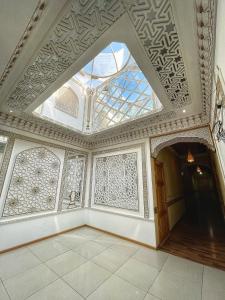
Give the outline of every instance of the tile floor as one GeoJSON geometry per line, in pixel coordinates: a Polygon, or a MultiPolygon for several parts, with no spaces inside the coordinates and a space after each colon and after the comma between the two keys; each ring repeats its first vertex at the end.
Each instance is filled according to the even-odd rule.
{"type": "Polygon", "coordinates": [[[155,251],[87,227],[84,227],[32,245],[0,255],[0,300],[21,300],[25,299],[34,300],[78,300],[82,299],[95,300],[124,300],[129,299],[160,300],[225,300],[225,272],[164,253],[160,251],[155,251]]]}

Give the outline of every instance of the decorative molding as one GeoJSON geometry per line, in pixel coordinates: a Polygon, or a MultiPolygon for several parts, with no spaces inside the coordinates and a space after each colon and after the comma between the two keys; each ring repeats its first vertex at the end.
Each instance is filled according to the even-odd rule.
{"type": "Polygon", "coordinates": [[[209,128],[208,126],[200,128],[179,132],[173,134],[158,136],[160,137],[151,138],[151,153],[154,158],[156,158],[160,150],[173,144],[180,142],[197,142],[201,143],[205,145],[210,149],[214,151],[215,151],[214,145],[209,128]]]}
{"type": "Polygon", "coordinates": [[[0,134],[5,136],[8,138],[6,147],[5,148],[0,167],[0,195],[1,195],[5,179],[12,152],[15,140],[15,137],[12,137],[7,134],[6,134],[0,130],[0,134]]]}
{"type": "MultiPolygon", "coordinates": [[[[75,133],[70,130],[61,128],[60,132],[52,127],[47,127],[40,120],[40,124],[32,122],[16,116],[7,114],[0,112],[0,125],[7,126],[13,128],[18,129],[48,138],[57,141],[63,142],[67,144],[67,149],[71,145],[78,146],[88,150],[98,149],[105,146],[109,146],[140,139],[173,132],[181,131],[203,125],[206,125],[208,120],[206,116],[200,114],[191,116],[176,120],[169,120],[165,122],[167,116],[173,116],[172,113],[157,115],[152,118],[131,123],[120,127],[115,130],[105,132],[100,134],[87,136],[75,133]]],[[[24,140],[23,136],[20,137],[24,140]]]]}
{"type": "Polygon", "coordinates": [[[38,135],[57,141],[64,142],[69,145],[73,145],[81,147],[88,149],[90,148],[90,143],[87,138],[80,136],[82,135],[77,134],[70,130],[64,129],[58,125],[55,129],[53,125],[49,127],[47,123],[40,120],[35,119],[34,118],[35,122],[29,119],[24,118],[0,112],[0,125],[7,126],[13,128],[18,129],[38,135]]]}
{"type": "Polygon", "coordinates": [[[164,122],[160,123],[160,121],[158,123],[150,125],[147,127],[140,128],[135,130],[132,130],[112,136],[114,135],[109,134],[103,138],[102,135],[96,136],[94,141],[92,138],[91,149],[99,148],[116,144],[120,144],[126,142],[137,140],[142,138],[155,137],[153,136],[168,134],[174,132],[182,132],[185,130],[194,128],[200,126],[207,125],[207,121],[205,120],[205,116],[199,115],[194,116],[186,117],[181,119],[168,121],[169,122],[164,122]]]}
{"type": "Polygon", "coordinates": [[[198,43],[199,55],[199,61],[202,91],[203,112],[209,116],[210,112],[213,82],[214,66],[215,41],[216,19],[217,0],[196,0],[196,8],[197,30],[198,43]]]}
{"type": "Polygon", "coordinates": [[[37,5],[27,26],[13,52],[0,78],[0,89],[7,78],[10,72],[12,71],[13,67],[21,53],[31,34],[36,25],[40,20],[44,9],[46,5],[46,1],[42,0],[39,0],[37,5]]]}
{"type": "Polygon", "coordinates": [[[7,195],[4,205],[2,216],[5,217],[18,216],[37,213],[37,212],[52,211],[55,209],[60,167],[60,160],[53,152],[43,147],[37,147],[24,150],[17,155],[14,164],[7,195]]]}

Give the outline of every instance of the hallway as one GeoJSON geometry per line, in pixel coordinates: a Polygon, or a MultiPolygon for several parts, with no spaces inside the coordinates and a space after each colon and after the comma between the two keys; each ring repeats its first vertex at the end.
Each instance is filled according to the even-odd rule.
{"type": "Polygon", "coordinates": [[[211,194],[201,193],[201,196],[195,194],[192,199],[192,204],[187,212],[172,230],[168,239],[160,249],[180,257],[187,258],[200,263],[219,268],[225,270],[225,255],[224,251],[225,245],[225,225],[219,203],[216,195],[212,192],[211,194]],[[204,200],[204,207],[202,204],[204,200]]]}

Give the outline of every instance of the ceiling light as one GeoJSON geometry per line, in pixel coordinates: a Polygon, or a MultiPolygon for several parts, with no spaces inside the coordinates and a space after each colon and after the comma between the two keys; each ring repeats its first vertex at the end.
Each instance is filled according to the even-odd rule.
{"type": "Polygon", "coordinates": [[[182,112],[185,113],[186,113],[186,110],[184,108],[182,112]]]}
{"type": "Polygon", "coordinates": [[[11,113],[14,111],[10,110],[10,114],[11,113]]]}
{"type": "Polygon", "coordinates": [[[189,149],[187,156],[187,162],[189,163],[193,163],[194,162],[194,158],[190,150],[189,149]]]}

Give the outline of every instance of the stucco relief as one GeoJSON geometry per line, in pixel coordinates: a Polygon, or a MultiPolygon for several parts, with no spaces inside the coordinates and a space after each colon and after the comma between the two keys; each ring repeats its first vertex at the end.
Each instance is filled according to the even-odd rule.
{"type": "Polygon", "coordinates": [[[63,172],[62,179],[60,195],[60,200],[58,210],[67,210],[72,209],[83,206],[85,183],[84,176],[86,172],[86,156],[72,151],[66,151],[64,162],[63,172]]]}
{"type": "Polygon", "coordinates": [[[176,143],[183,142],[197,142],[201,143],[205,145],[210,149],[214,151],[215,150],[213,142],[210,131],[208,126],[204,127],[198,128],[197,129],[189,130],[172,134],[159,136],[151,139],[151,152],[152,156],[156,158],[160,150],[166,147],[176,143]]]}
{"type": "Polygon", "coordinates": [[[95,158],[94,181],[94,205],[108,206],[114,208],[118,208],[137,211],[139,210],[138,189],[138,182],[137,159],[137,152],[133,152],[131,153],[127,153],[95,158]]]}
{"type": "Polygon", "coordinates": [[[53,152],[44,147],[35,147],[21,152],[17,155],[15,161],[6,199],[2,215],[4,217],[23,215],[46,211],[51,211],[55,209],[60,166],[60,160],[53,152]]]}

